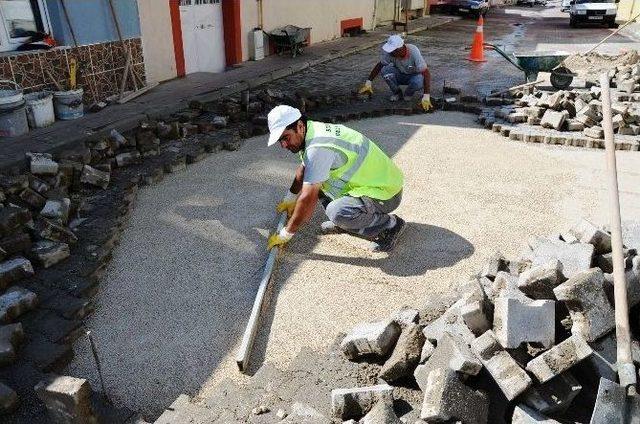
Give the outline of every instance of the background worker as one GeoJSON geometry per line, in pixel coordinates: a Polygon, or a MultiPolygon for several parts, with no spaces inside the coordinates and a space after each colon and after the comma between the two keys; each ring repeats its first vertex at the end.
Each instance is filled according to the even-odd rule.
{"type": "Polygon", "coordinates": [[[411,97],[417,92],[422,91],[423,95],[420,104],[426,112],[433,108],[430,97],[430,87],[431,75],[424,59],[418,47],[412,44],[406,44],[400,35],[391,35],[383,46],[380,60],[374,67],[365,83],[359,90],[360,94],[373,94],[372,82],[380,72],[392,92],[390,101],[396,101],[411,97]],[[400,86],[402,85],[407,86],[404,94],[400,86]]]}
{"type": "Polygon", "coordinates": [[[322,223],[323,231],[342,230],[373,241],[375,251],[389,251],[394,247],[405,226],[404,220],[390,213],[398,207],[402,197],[403,173],[376,144],[360,133],[345,126],[312,121],[303,116],[297,108],[281,105],[271,110],[268,115],[270,135],[268,145],[279,143],[281,147],[299,155],[302,163],[298,168],[290,191],[277,208],[281,212],[288,211],[290,218],[283,230],[269,237],[268,248],[287,243],[304,223],[310,220],[319,199],[330,221],[322,223]]]}

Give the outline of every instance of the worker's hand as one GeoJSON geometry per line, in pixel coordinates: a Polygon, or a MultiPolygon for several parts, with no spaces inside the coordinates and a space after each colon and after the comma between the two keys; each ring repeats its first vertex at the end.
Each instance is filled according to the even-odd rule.
{"type": "Polygon", "coordinates": [[[373,94],[372,84],[371,80],[366,80],[366,81],[363,86],[359,89],[359,94],[373,94]]]}
{"type": "Polygon", "coordinates": [[[276,209],[279,213],[281,213],[286,211],[289,217],[293,214],[295,207],[297,199],[297,195],[293,193],[289,192],[277,206],[276,209]]]}
{"type": "Polygon", "coordinates": [[[267,249],[270,250],[274,247],[283,245],[287,243],[293,237],[295,233],[291,233],[287,231],[285,226],[279,233],[272,234],[269,238],[268,241],[267,249]]]}
{"type": "Polygon", "coordinates": [[[430,94],[424,94],[421,100],[421,102],[420,104],[424,111],[428,111],[427,112],[433,109],[433,106],[430,99],[430,94]]]}

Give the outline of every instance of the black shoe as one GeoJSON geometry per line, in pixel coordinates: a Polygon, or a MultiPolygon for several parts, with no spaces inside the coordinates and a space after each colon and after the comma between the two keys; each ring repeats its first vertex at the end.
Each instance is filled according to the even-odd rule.
{"type": "Polygon", "coordinates": [[[392,250],[395,246],[405,228],[405,221],[401,218],[395,215],[396,223],[394,227],[384,230],[374,241],[373,251],[378,252],[388,252],[392,250]]]}

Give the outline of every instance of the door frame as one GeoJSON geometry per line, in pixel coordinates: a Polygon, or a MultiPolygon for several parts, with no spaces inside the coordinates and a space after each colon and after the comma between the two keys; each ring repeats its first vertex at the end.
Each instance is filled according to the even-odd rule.
{"type": "MultiPolygon", "coordinates": [[[[227,66],[242,62],[242,43],[240,13],[240,0],[221,0],[223,19],[223,37],[225,44],[225,61],[227,66]]],[[[183,38],[179,6],[181,0],[169,0],[170,12],[177,76],[183,78],[186,74],[186,64],[185,60],[183,38]]]]}

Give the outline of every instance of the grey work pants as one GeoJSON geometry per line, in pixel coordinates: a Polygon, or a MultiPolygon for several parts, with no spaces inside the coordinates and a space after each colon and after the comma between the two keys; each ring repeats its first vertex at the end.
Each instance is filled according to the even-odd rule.
{"type": "Polygon", "coordinates": [[[364,196],[359,198],[346,196],[333,200],[321,194],[320,200],[329,219],[338,227],[348,232],[372,239],[379,235],[386,227],[390,219],[389,213],[396,209],[400,204],[402,197],[402,191],[390,199],[385,201],[374,199],[364,196]]]}

